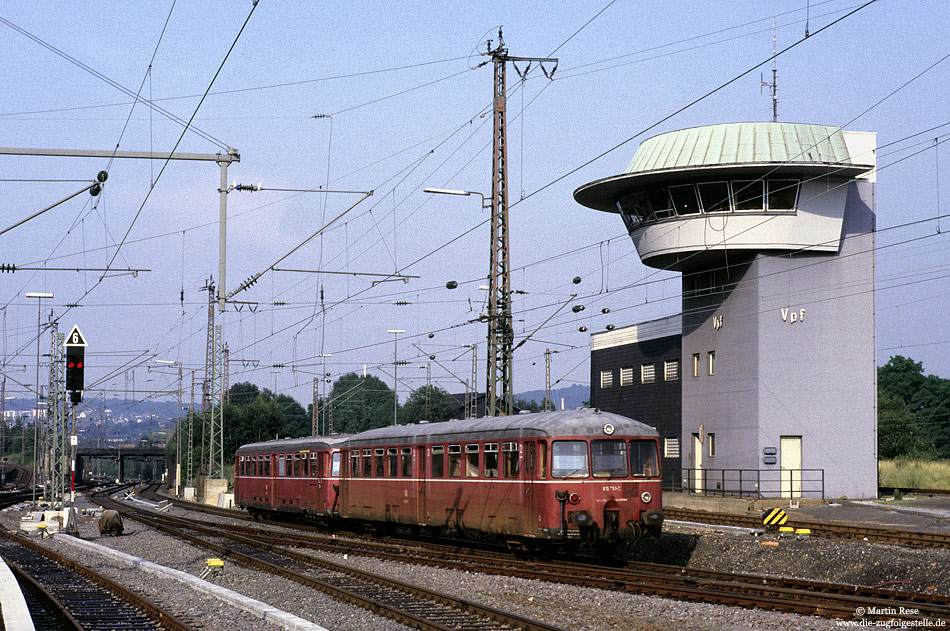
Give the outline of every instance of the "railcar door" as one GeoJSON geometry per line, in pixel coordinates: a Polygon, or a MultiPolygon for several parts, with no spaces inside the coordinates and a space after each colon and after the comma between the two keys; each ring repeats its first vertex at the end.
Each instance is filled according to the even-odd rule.
{"type": "Polygon", "coordinates": [[[524,444],[524,489],[523,508],[524,522],[522,531],[524,535],[529,536],[536,532],[537,525],[539,518],[538,509],[535,505],[535,485],[537,461],[536,442],[527,440],[524,444]]]}
{"type": "Polygon", "coordinates": [[[422,525],[427,524],[426,513],[427,486],[426,467],[426,449],[423,445],[416,447],[416,461],[417,477],[417,500],[416,523],[422,525]]]}

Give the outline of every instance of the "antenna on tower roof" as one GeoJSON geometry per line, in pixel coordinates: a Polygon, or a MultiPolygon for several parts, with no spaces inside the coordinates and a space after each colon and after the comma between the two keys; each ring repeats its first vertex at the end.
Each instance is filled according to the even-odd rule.
{"type": "Polygon", "coordinates": [[[776,31],[775,20],[773,17],[772,31],[773,29],[772,42],[773,46],[772,51],[772,75],[773,75],[771,83],[765,81],[763,76],[760,72],[760,94],[762,87],[769,87],[772,97],[772,106],[773,114],[772,121],[777,123],[777,107],[778,103],[777,92],[777,77],[776,54],[776,31]]]}

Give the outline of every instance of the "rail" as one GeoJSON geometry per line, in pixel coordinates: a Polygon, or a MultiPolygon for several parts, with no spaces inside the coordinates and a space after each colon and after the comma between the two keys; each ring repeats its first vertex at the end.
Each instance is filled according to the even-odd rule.
{"type": "Polygon", "coordinates": [[[824,469],[714,469],[708,468],[696,469],[692,468],[674,469],[670,468],[668,477],[664,478],[664,491],[688,491],[704,495],[762,498],[824,498],[824,469]]]}

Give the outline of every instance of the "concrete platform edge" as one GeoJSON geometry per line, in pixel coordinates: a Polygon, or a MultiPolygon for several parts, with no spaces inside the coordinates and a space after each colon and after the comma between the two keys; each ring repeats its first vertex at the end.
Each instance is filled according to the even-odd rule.
{"type": "Polygon", "coordinates": [[[54,537],[59,541],[100,554],[128,566],[147,572],[164,576],[186,584],[194,589],[207,593],[240,609],[290,631],[330,631],[324,627],[228,589],[206,581],[186,572],[159,565],[98,544],[68,535],[59,534],[54,537]]]}
{"type": "Polygon", "coordinates": [[[19,584],[6,562],[0,561],[0,602],[2,602],[2,620],[4,629],[26,631],[34,631],[35,627],[23,594],[19,584]]]}

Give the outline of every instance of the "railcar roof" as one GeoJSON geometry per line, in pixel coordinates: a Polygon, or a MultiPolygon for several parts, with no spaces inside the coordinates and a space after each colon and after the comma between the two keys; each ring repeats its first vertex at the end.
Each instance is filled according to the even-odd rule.
{"type": "Polygon", "coordinates": [[[278,453],[308,450],[326,449],[344,441],[353,435],[335,435],[331,436],[313,436],[298,438],[290,438],[259,442],[244,445],[238,448],[235,454],[260,453],[278,453]]]}
{"type": "Polygon", "coordinates": [[[346,446],[420,442],[437,442],[470,439],[477,440],[489,437],[514,439],[530,436],[554,437],[559,435],[600,437],[633,435],[659,437],[655,428],[624,416],[588,408],[566,411],[544,412],[497,417],[489,417],[441,422],[388,427],[370,430],[351,436],[346,442],[346,446]],[[610,435],[605,430],[606,424],[613,427],[610,435]]]}

